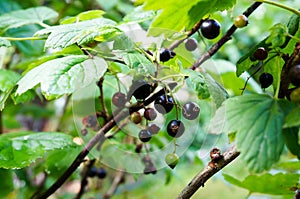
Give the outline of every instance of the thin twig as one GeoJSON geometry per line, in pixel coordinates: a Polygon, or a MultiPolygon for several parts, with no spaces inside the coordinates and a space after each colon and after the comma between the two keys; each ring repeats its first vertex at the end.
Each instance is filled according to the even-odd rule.
{"type": "Polygon", "coordinates": [[[107,191],[103,197],[103,199],[110,199],[116,191],[119,185],[123,182],[125,175],[125,171],[121,170],[120,169],[114,178],[113,182],[111,186],[108,191],[107,191]]]}
{"type": "Polygon", "coordinates": [[[229,149],[223,154],[223,159],[220,159],[216,164],[215,162],[215,167],[207,166],[191,180],[191,181],[182,191],[177,198],[178,199],[188,199],[202,186],[204,186],[204,183],[220,170],[231,162],[238,157],[240,153],[238,152],[236,147],[234,146],[229,149]]]}
{"type": "Polygon", "coordinates": [[[104,79],[105,78],[101,77],[98,83],[97,84],[97,85],[99,88],[100,93],[99,98],[101,105],[101,109],[102,107],[101,113],[104,115],[102,115],[105,121],[108,121],[108,117],[109,117],[107,113],[107,109],[106,109],[104,97],[103,86],[104,79]]]}
{"type": "MultiPolygon", "coordinates": [[[[193,70],[194,70],[216,53],[225,43],[231,39],[231,37],[233,34],[237,29],[238,28],[234,25],[232,25],[222,38],[216,43],[204,54],[195,62],[191,68],[193,70]]],[[[248,17],[252,12],[258,8],[262,3],[258,2],[256,2],[254,3],[242,14],[248,17]]]]}

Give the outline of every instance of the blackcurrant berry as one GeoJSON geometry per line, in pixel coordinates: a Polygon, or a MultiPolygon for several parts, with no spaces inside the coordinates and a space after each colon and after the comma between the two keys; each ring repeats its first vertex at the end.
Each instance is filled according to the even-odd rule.
{"type": "Polygon", "coordinates": [[[88,176],[91,177],[95,177],[97,175],[98,171],[98,169],[97,168],[93,166],[94,167],[91,167],[88,173],[88,176]]]}
{"type": "Polygon", "coordinates": [[[293,85],[296,86],[300,86],[300,64],[299,64],[297,65],[296,65],[290,68],[292,69],[289,70],[288,77],[293,85]]]}
{"type": "Polygon", "coordinates": [[[116,92],[113,96],[112,99],[112,103],[117,107],[123,107],[125,105],[126,101],[126,95],[124,93],[120,92],[116,92]]]}
{"type": "Polygon", "coordinates": [[[151,132],[149,130],[145,129],[143,130],[141,130],[138,135],[139,139],[143,142],[147,142],[150,141],[150,140],[152,136],[151,132]]]}
{"type": "Polygon", "coordinates": [[[200,108],[197,104],[192,102],[189,102],[185,104],[182,108],[182,113],[185,118],[189,120],[193,120],[197,118],[200,112],[200,108]]]}
{"type": "Polygon", "coordinates": [[[266,88],[270,86],[273,82],[273,76],[269,73],[262,73],[259,78],[259,82],[260,82],[262,88],[266,88]]]}
{"type": "Polygon", "coordinates": [[[147,120],[151,121],[156,119],[157,115],[156,111],[152,108],[146,108],[144,112],[144,116],[147,120]]]}
{"type": "Polygon", "coordinates": [[[152,86],[146,81],[142,79],[136,81],[135,82],[134,80],[130,88],[128,95],[129,97],[133,96],[138,100],[143,100],[151,94],[152,90],[152,86]]]}
{"type": "Polygon", "coordinates": [[[268,56],[268,52],[264,47],[260,47],[254,52],[253,57],[257,60],[265,60],[268,56]]]}
{"type": "Polygon", "coordinates": [[[201,24],[200,29],[202,34],[205,38],[209,39],[213,39],[217,37],[220,33],[221,26],[219,22],[213,19],[207,19],[201,24]]]}
{"type": "Polygon", "coordinates": [[[167,49],[164,49],[160,54],[160,61],[165,62],[169,60],[175,56],[176,54],[176,53],[167,49]]]}
{"type": "Polygon", "coordinates": [[[140,123],[142,121],[142,117],[140,113],[138,112],[133,112],[130,117],[131,121],[136,124],[140,123]]]}
{"type": "Polygon", "coordinates": [[[185,130],[185,126],[184,126],[183,122],[182,122],[179,120],[172,120],[168,123],[167,128],[167,132],[171,137],[175,137],[177,138],[181,136],[183,135],[181,134],[183,134],[185,130]]]}
{"type": "Polygon", "coordinates": [[[154,105],[155,109],[160,113],[164,114],[169,113],[172,109],[174,105],[173,98],[171,96],[167,95],[163,94],[165,95],[162,95],[155,100],[154,105]]]}
{"type": "Polygon", "coordinates": [[[98,178],[102,179],[106,177],[107,174],[105,169],[103,168],[99,168],[97,172],[97,174],[98,178]]]}
{"type": "Polygon", "coordinates": [[[238,28],[242,28],[248,25],[248,18],[244,15],[241,15],[237,16],[234,20],[234,25],[238,28]]]}
{"type": "Polygon", "coordinates": [[[167,154],[165,158],[165,161],[170,168],[173,169],[174,169],[177,164],[178,164],[179,160],[179,159],[178,155],[174,153],[169,153],[171,154],[167,154]]]}
{"type": "Polygon", "coordinates": [[[193,51],[197,48],[198,44],[197,40],[193,38],[190,38],[186,40],[185,44],[185,48],[189,51],[193,51]]]}
{"type": "Polygon", "coordinates": [[[99,125],[98,123],[98,119],[97,119],[96,115],[87,115],[89,116],[85,116],[82,120],[83,125],[87,128],[91,128],[95,127],[99,125]]]}
{"type": "Polygon", "coordinates": [[[152,124],[149,124],[147,128],[151,133],[153,135],[158,133],[160,129],[156,124],[150,123],[152,124]]]}

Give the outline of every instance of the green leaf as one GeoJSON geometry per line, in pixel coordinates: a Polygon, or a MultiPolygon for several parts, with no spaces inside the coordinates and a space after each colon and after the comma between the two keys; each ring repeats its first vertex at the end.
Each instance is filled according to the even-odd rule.
{"type": "Polygon", "coordinates": [[[156,12],[152,11],[144,11],[142,6],[141,6],[134,8],[134,11],[126,15],[123,19],[124,22],[129,23],[139,23],[153,19],[156,15],[156,12]]]}
{"type": "Polygon", "coordinates": [[[199,99],[205,99],[209,97],[210,95],[208,87],[202,74],[198,72],[191,70],[188,69],[188,70],[183,71],[186,73],[188,77],[186,80],[188,87],[195,91],[199,99]]]}
{"type": "Polygon", "coordinates": [[[113,48],[115,50],[133,50],[134,48],[134,43],[129,37],[124,34],[118,36],[114,39],[113,48]]]}
{"type": "Polygon", "coordinates": [[[82,21],[89,20],[97,18],[101,18],[105,12],[102,10],[88,10],[90,11],[86,11],[81,13],[74,17],[70,17],[61,21],[60,24],[68,24],[77,22],[82,21]]]}
{"type": "Polygon", "coordinates": [[[43,157],[44,153],[47,151],[58,149],[75,145],[73,141],[72,142],[72,137],[63,133],[51,132],[44,132],[40,133],[32,132],[17,132],[13,133],[5,134],[0,136],[0,168],[13,169],[17,169],[25,167],[36,161],[36,159],[43,157]]]}
{"type": "Polygon", "coordinates": [[[156,69],[153,63],[146,58],[143,54],[136,52],[122,52],[117,55],[121,56],[124,61],[129,68],[134,69],[137,73],[148,74],[154,74],[156,69]]]}
{"type": "Polygon", "coordinates": [[[282,129],[284,117],[284,113],[281,107],[285,107],[281,102],[274,99],[268,95],[250,94],[231,98],[225,101],[221,107],[217,111],[210,124],[211,131],[216,133],[225,132],[229,134],[237,131],[236,137],[238,150],[241,152],[241,157],[246,163],[250,170],[257,172],[261,172],[270,168],[273,164],[279,160],[284,144],[283,142],[282,129]]]}
{"type": "Polygon", "coordinates": [[[282,46],[285,43],[287,34],[288,33],[288,29],[286,25],[282,24],[276,24],[271,28],[271,32],[270,35],[266,41],[267,45],[269,43],[271,43],[273,48],[282,46]]]}
{"type": "Polygon", "coordinates": [[[246,177],[243,181],[238,180],[231,176],[226,174],[223,174],[225,180],[236,186],[247,189],[251,193],[260,193],[274,195],[294,195],[294,191],[290,188],[297,186],[299,182],[299,174],[287,174],[279,173],[274,175],[270,174],[264,174],[259,176],[257,175],[250,175],[246,177]]]}
{"type": "Polygon", "coordinates": [[[222,0],[220,3],[220,0],[205,0],[185,1],[171,0],[167,1],[163,0],[146,0],[144,9],[151,10],[163,10],[155,19],[151,26],[153,28],[161,28],[160,32],[150,30],[150,34],[154,35],[158,35],[162,33],[167,34],[164,29],[178,31],[182,31],[185,27],[188,31],[190,29],[199,21],[206,15],[212,13],[216,11],[221,11],[231,7],[235,4],[235,0],[222,0]]]}
{"type": "Polygon", "coordinates": [[[12,170],[0,169],[0,179],[4,179],[6,180],[2,180],[1,184],[0,193],[1,198],[7,198],[7,195],[14,190],[13,174],[12,170]]]}
{"type": "Polygon", "coordinates": [[[3,37],[0,37],[0,47],[4,46],[5,47],[10,47],[11,45],[10,41],[9,41],[3,37]]]}
{"type": "Polygon", "coordinates": [[[285,143],[290,152],[298,157],[298,159],[300,159],[300,155],[299,132],[299,128],[295,128],[295,127],[293,128],[288,128],[283,130],[283,135],[285,143]]]}
{"type": "Polygon", "coordinates": [[[41,90],[48,99],[52,99],[60,96],[65,94],[69,94],[73,93],[76,89],[85,87],[92,83],[97,81],[105,73],[107,69],[107,65],[105,61],[99,57],[95,57],[92,59],[88,59],[88,56],[82,55],[71,55],[69,56],[52,60],[46,62],[26,73],[24,77],[17,83],[19,86],[16,92],[19,95],[34,87],[39,84],[41,85],[41,90]]]}
{"type": "Polygon", "coordinates": [[[1,69],[0,70],[0,109],[1,111],[4,107],[5,102],[9,96],[15,86],[17,82],[20,78],[20,76],[19,74],[12,71],[1,69]]]}
{"type": "Polygon", "coordinates": [[[300,110],[298,106],[297,108],[293,109],[286,117],[285,119],[284,128],[286,128],[295,127],[300,125],[300,110]]]}
{"type": "Polygon", "coordinates": [[[39,24],[46,20],[53,19],[51,18],[55,18],[59,15],[55,11],[49,8],[45,7],[34,7],[36,8],[31,8],[24,10],[18,10],[10,12],[11,13],[4,14],[0,16],[0,30],[4,31],[8,29],[15,28],[30,24],[39,24]]]}
{"type": "Polygon", "coordinates": [[[97,19],[89,20],[76,23],[72,24],[66,24],[55,26],[50,27],[36,32],[34,36],[42,36],[49,35],[46,41],[45,48],[56,48],[60,47],[64,48],[71,45],[76,43],[80,45],[88,43],[94,41],[103,41],[121,32],[116,26],[115,22],[109,19],[103,18],[99,18],[97,19]]]}

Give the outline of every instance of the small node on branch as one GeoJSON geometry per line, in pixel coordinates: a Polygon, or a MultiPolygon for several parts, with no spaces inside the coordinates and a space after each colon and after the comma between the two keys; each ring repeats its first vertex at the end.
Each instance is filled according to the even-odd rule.
{"type": "Polygon", "coordinates": [[[221,150],[217,148],[213,148],[210,152],[210,156],[211,160],[208,165],[213,168],[217,168],[218,167],[218,163],[219,161],[224,159],[224,157],[221,153],[221,150]]]}

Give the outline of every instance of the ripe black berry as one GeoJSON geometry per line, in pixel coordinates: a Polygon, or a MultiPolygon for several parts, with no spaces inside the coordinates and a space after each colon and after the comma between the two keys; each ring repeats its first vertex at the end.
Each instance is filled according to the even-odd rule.
{"type": "Polygon", "coordinates": [[[98,171],[99,170],[95,167],[91,167],[88,173],[88,176],[91,177],[95,177],[97,175],[98,171]]]}
{"type": "Polygon", "coordinates": [[[261,47],[260,47],[254,52],[253,57],[257,60],[265,60],[268,56],[268,52],[265,48],[261,47]]]}
{"type": "Polygon", "coordinates": [[[200,108],[197,104],[192,102],[189,102],[185,104],[182,108],[182,113],[185,118],[189,120],[193,120],[197,118],[200,112],[200,108]]]}
{"type": "Polygon", "coordinates": [[[270,86],[273,82],[273,76],[269,73],[262,73],[259,78],[259,82],[260,82],[262,88],[266,88],[270,86]]]}
{"type": "Polygon", "coordinates": [[[175,138],[181,137],[185,130],[184,124],[179,120],[173,120],[169,122],[167,128],[167,133],[172,137],[177,137],[175,138]]]}
{"type": "Polygon", "coordinates": [[[244,15],[241,15],[237,16],[234,20],[234,25],[238,28],[242,28],[248,25],[248,18],[244,15]]]}
{"type": "Polygon", "coordinates": [[[197,40],[193,38],[190,38],[186,40],[185,44],[185,48],[189,51],[193,51],[197,48],[198,44],[197,40]]]}
{"type": "Polygon", "coordinates": [[[150,141],[150,140],[152,136],[151,132],[149,130],[145,129],[143,130],[141,130],[138,135],[139,139],[143,142],[147,142],[150,141]]]}
{"type": "Polygon", "coordinates": [[[107,174],[105,169],[103,168],[99,168],[97,172],[97,174],[98,178],[102,179],[106,177],[107,174]]]}
{"type": "Polygon", "coordinates": [[[220,30],[221,26],[219,22],[213,19],[207,19],[201,24],[200,29],[202,34],[205,38],[209,39],[213,39],[217,37],[220,33],[220,30]]]}
{"type": "Polygon", "coordinates": [[[120,92],[116,92],[113,96],[112,99],[112,103],[117,107],[123,107],[125,105],[126,101],[126,95],[124,93],[120,92]]]}
{"type": "Polygon", "coordinates": [[[142,79],[136,81],[135,82],[134,80],[130,88],[128,95],[129,97],[133,96],[138,100],[143,100],[151,94],[152,90],[152,86],[146,81],[142,79]]]}
{"type": "Polygon", "coordinates": [[[144,112],[144,116],[147,120],[151,121],[156,119],[157,115],[156,111],[152,108],[146,108],[144,112]]]}
{"type": "Polygon", "coordinates": [[[171,96],[167,95],[163,94],[165,95],[162,95],[155,100],[154,105],[155,108],[158,112],[163,114],[168,113],[171,111],[174,105],[173,98],[171,96]]]}
{"type": "Polygon", "coordinates": [[[300,86],[300,64],[293,66],[289,71],[288,76],[291,82],[294,86],[300,86]]]}
{"type": "Polygon", "coordinates": [[[151,133],[153,135],[158,133],[160,129],[156,124],[150,123],[152,124],[149,124],[147,128],[151,133]]]}
{"type": "Polygon", "coordinates": [[[176,54],[176,53],[167,49],[163,50],[160,54],[160,61],[165,62],[169,60],[175,56],[176,54]]]}
{"type": "Polygon", "coordinates": [[[138,124],[142,121],[142,117],[140,113],[138,112],[133,112],[130,116],[130,118],[133,123],[138,124]]]}
{"type": "Polygon", "coordinates": [[[98,125],[98,120],[96,116],[97,115],[87,115],[89,116],[85,116],[82,120],[83,125],[87,128],[93,128],[98,126],[99,124],[98,125]]]}

